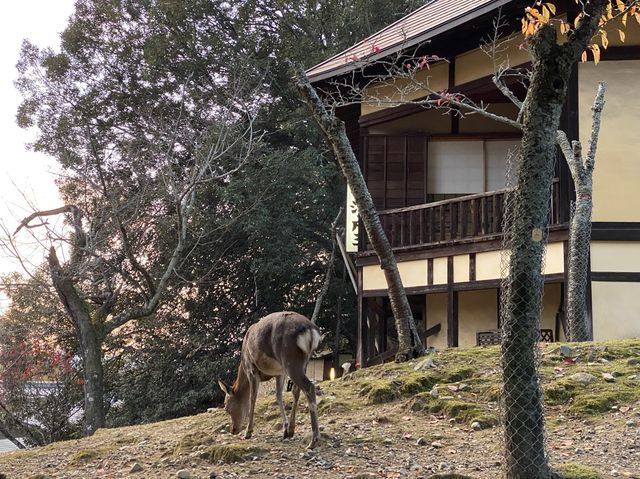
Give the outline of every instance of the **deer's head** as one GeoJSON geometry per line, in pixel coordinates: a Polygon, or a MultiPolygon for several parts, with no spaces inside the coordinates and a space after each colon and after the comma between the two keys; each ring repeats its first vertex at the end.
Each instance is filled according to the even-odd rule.
{"type": "Polygon", "coordinates": [[[217,381],[221,389],[225,394],[224,407],[225,411],[230,415],[232,424],[231,429],[231,433],[235,435],[239,433],[245,421],[248,411],[248,393],[244,396],[234,391],[233,387],[229,386],[222,381],[217,381]]]}

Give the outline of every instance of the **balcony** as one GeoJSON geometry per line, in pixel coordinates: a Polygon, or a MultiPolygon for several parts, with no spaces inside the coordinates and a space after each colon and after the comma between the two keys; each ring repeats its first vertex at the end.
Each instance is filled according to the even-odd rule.
{"type": "MultiPolygon", "coordinates": [[[[379,217],[393,249],[411,249],[431,246],[456,244],[483,240],[498,239],[503,234],[503,222],[505,210],[505,199],[508,189],[469,195],[447,200],[412,206],[379,211],[379,217]]],[[[567,221],[560,203],[560,182],[555,178],[552,187],[549,224],[550,228],[563,226],[567,221]]],[[[365,250],[370,250],[371,246],[367,243],[365,250]]]]}

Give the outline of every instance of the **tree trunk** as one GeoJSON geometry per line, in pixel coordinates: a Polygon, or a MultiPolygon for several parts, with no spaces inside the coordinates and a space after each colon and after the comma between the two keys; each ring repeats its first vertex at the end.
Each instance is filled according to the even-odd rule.
{"type": "Polygon", "coordinates": [[[77,292],[72,281],[61,266],[57,257],[55,249],[51,246],[48,259],[52,281],[57,293],[67,312],[74,322],[80,344],[83,363],[84,385],[84,395],[85,435],[92,435],[98,429],[104,427],[104,382],[102,362],[102,342],[89,313],[87,306],[77,292]]]}
{"type": "Polygon", "coordinates": [[[25,449],[25,445],[21,442],[12,434],[8,428],[9,427],[5,427],[0,421],[0,433],[2,433],[5,437],[7,439],[13,443],[17,448],[21,449],[25,449]]]}
{"type": "Polygon", "coordinates": [[[567,320],[569,328],[569,341],[587,341],[592,340],[592,333],[588,319],[586,300],[587,296],[591,230],[592,202],[591,173],[589,173],[588,184],[576,184],[576,202],[570,226],[569,239],[569,263],[567,297],[567,320]]]}
{"type": "MultiPolygon", "coordinates": [[[[344,289],[342,288],[340,291],[337,299],[335,312],[336,318],[334,341],[333,354],[333,364],[337,375],[341,368],[340,361],[340,346],[341,324],[342,305],[343,297],[343,293],[344,289]]],[[[344,284],[346,277],[346,271],[347,265],[343,263],[342,270],[342,283],[344,284]]]]}
{"type": "Polygon", "coordinates": [[[569,236],[569,257],[567,315],[570,341],[587,341],[592,340],[593,334],[588,314],[586,302],[589,284],[588,279],[591,232],[591,222],[593,201],[592,196],[593,174],[601,121],[601,115],[604,105],[605,84],[601,81],[592,109],[593,113],[592,128],[588,154],[583,162],[582,147],[580,141],[573,141],[571,147],[565,133],[558,131],[558,141],[568,162],[576,190],[576,199],[575,208],[571,220],[569,236]]]}
{"type": "Polygon", "coordinates": [[[543,27],[531,42],[533,59],[533,73],[523,111],[523,134],[515,189],[510,200],[509,223],[507,231],[511,243],[509,273],[505,281],[502,351],[504,420],[506,455],[506,471],[508,479],[547,479],[551,474],[546,456],[542,394],[538,378],[536,349],[538,338],[543,280],[541,268],[543,258],[556,151],[556,134],[566,93],[571,65],[557,44],[554,28],[543,27]]]}
{"type": "Polygon", "coordinates": [[[412,338],[412,330],[416,331],[415,324],[390,243],[384,231],[353,150],[348,139],[343,122],[328,113],[303,71],[296,69],[296,76],[298,89],[313,118],[319,126],[338,161],[340,167],[355,200],[359,215],[372,246],[378,257],[386,279],[391,306],[394,316],[399,341],[396,361],[406,361],[414,355],[424,355],[424,348],[418,336],[412,338]]]}
{"type": "Polygon", "coordinates": [[[104,427],[105,418],[104,401],[104,380],[102,360],[102,345],[95,332],[92,324],[89,323],[85,331],[82,327],[80,337],[83,358],[85,421],[85,435],[90,436],[98,429],[104,427]]]}

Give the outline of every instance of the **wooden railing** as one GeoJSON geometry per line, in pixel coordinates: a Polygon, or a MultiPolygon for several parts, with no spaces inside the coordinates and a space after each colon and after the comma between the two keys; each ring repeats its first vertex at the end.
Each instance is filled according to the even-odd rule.
{"type": "MultiPolygon", "coordinates": [[[[475,194],[448,200],[414,206],[380,211],[379,216],[385,232],[393,248],[429,245],[439,243],[459,242],[476,238],[485,238],[502,234],[505,202],[507,189],[497,191],[475,194]]],[[[555,179],[552,186],[550,225],[559,225],[566,221],[561,214],[559,188],[559,181],[555,179]]]]}

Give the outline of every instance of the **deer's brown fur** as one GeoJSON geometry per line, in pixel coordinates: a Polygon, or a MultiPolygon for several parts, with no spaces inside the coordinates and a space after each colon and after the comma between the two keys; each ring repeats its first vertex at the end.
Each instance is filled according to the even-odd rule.
{"type": "Polygon", "coordinates": [[[253,431],[254,408],[260,382],[276,378],[276,398],[281,411],[284,427],[284,439],[294,436],[296,412],[300,391],[304,393],[308,401],[311,419],[312,438],[308,448],[314,448],[317,444],[319,435],[315,387],[305,373],[310,356],[317,347],[320,340],[320,331],[308,318],[293,312],[278,312],[267,315],[248,328],[242,344],[241,359],[236,381],[231,387],[219,380],[219,385],[225,393],[225,410],[230,414],[232,421],[232,433],[237,435],[248,416],[248,423],[245,433],[245,438],[250,438],[253,431]],[[293,406],[288,420],[285,412],[283,400],[283,392],[286,376],[293,382],[293,406]]]}

